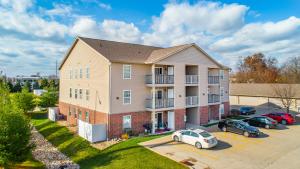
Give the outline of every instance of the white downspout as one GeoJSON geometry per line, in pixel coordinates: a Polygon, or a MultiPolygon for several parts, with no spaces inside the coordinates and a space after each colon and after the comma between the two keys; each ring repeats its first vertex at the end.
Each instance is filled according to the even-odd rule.
{"type": "Polygon", "coordinates": [[[155,97],[155,64],[153,64],[151,68],[152,78],[152,112],[151,116],[152,120],[152,134],[155,134],[155,107],[156,109],[155,102],[156,102],[155,97]]]}
{"type": "Polygon", "coordinates": [[[109,102],[109,105],[108,110],[109,108],[107,116],[107,131],[106,136],[108,141],[109,139],[109,135],[110,125],[110,121],[111,107],[112,103],[111,84],[112,84],[111,79],[112,78],[111,75],[111,63],[109,63],[109,100],[108,98],[109,102]]]}

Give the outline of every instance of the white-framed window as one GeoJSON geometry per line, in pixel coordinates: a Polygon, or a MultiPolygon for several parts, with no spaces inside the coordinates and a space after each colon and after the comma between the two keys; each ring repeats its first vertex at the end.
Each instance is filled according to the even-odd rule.
{"type": "Polygon", "coordinates": [[[224,78],[224,70],[220,70],[220,79],[223,80],[224,78]]]}
{"type": "Polygon", "coordinates": [[[89,112],[85,112],[85,121],[88,122],[89,122],[89,112]]]}
{"type": "Polygon", "coordinates": [[[80,80],[83,76],[83,71],[80,67],[79,74],[79,75],[80,80]]]}
{"type": "Polygon", "coordinates": [[[79,110],[78,117],[81,121],[82,119],[82,114],[81,110],[79,110]]]}
{"type": "Polygon", "coordinates": [[[90,77],[90,68],[88,67],[86,67],[86,78],[89,79],[90,77]]]}
{"type": "Polygon", "coordinates": [[[79,99],[82,99],[82,89],[79,89],[79,99]]]}
{"type": "Polygon", "coordinates": [[[72,79],[73,77],[73,72],[72,68],[69,72],[69,78],[72,79]]]}
{"type": "Polygon", "coordinates": [[[75,99],[77,99],[77,89],[75,89],[75,99]]]}
{"type": "Polygon", "coordinates": [[[72,98],[72,88],[70,88],[69,91],[69,97],[72,98]]]}
{"type": "Polygon", "coordinates": [[[76,68],[74,71],[74,78],[77,79],[78,75],[78,70],[76,68]]]}
{"type": "Polygon", "coordinates": [[[127,115],[123,116],[123,129],[126,129],[131,128],[131,115],[127,115]]]}
{"type": "Polygon", "coordinates": [[[124,65],[123,66],[123,79],[131,79],[131,65],[126,65],[128,64],[124,65]]]}
{"type": "Polygon", "coordinates": [[[88,102],[90,95],[90,93],[88,89],[86,89],[86,99],[88,102]]]}
{"type": "Polygon", "coordinates": [[[129,104],[131,104],[131,90],[123,90],[123,103],[124,105],[129,104]]]}

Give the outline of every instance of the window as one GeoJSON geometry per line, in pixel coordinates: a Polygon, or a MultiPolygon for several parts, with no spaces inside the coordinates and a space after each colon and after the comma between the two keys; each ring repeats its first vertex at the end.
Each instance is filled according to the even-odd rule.
{"type": "Polygon", "coordinates": [[[225,114],[224,113],[224,104],[220,104],[220,105],[219,109],[221,110],[219,110],[221,115],[225,114]]]}
{"type": "Polygon", "coordinates": [[[197,133],[193,132],[191,132],[191,136],[194,137],[198,138],[199,136],[197,133]]]}
{"type": "Polygon", "coordinates": [[[79,73],[79,77],[81,80],[82,76],[82,72],[83,74],[81,67],[79,73]]]}
{"type": "Polygon", "coordinates": [[[72,98],[72,88],[70,88],[69,93],[69,97],[72,98]]]}
{"type": "Polygon", "coordinates": [[[89,90],[87,88],[86,93],[86,99],[88,102],[89,98],[89,90]]]}
{"type": "Polygon", "coordinates": [[[78,70],[76,68],[75,73],[75,79],[77,79],[78,74],[78,70]]]}
{"type": "Polygon", "coordinates": [[[73,77],[73,70],[71,69],[69,73],[70,79],[74,78],[73,77]]]}
{"type": "Polygon", "coordinates": [[[131,128],[131,115],[125,115],[127,116],[123,116],[123,129],[126,129],[131,128]]]}
{"type": "Polygon", "coordinates": [[[82,89],[79,89],[79,99],[82,99],[82,89]]]}
{"type": "Polygon", "coordinates": [[[131,104],[131,91],[129,90],[124,90],[123,93],[123,104],[131,104]]]}
{"type": "Polygon", "coordinates": [[[190,135],[190,131],[185,131],[181,133],[183,134],[181,135],[190,135]]]}
{"type": "Polygon", "coordinates": [[[86,78],[89,79],[90,77],[90,68],[88,66],[86,69],[86,78]]]}
{"type": "Polygon", "coordinates": [[[199,133],[202,137],[207,138],[207,137],[211,137],[211,136],[208,132],[204,131],[199,133]]]}
{"type": "Polygon", "coordinates": [[[75,99],[77,99],[77,89],[75,89],[75,99]]]}
{"type": "Polygon", "coordinates": [[[223,80],[224,78],[224,70],[220,70],[220,79],[223,80]]]}
{"type": "Polygon", "coordinates": [[[123,79],[131,79],[131,65],[123,65],[123,79]]]}
{"type": "Polygon", "coordinates": [[[85,112],[85,121],[88,122],[89,122],[89,112],[85,112]]]}

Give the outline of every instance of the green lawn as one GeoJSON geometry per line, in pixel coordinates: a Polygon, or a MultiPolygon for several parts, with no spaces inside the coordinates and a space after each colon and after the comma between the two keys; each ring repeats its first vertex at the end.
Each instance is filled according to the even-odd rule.
{"type": "Polygon", "coordinates": [[[22,169],[43,169],[45,168],[44,164],[39,161],[35,160],[32,156],[31,154],[27,157],[26,161],[23,162],[18,164],[14,164],[16,165],[9,168],[22,169]]]}
{"type": "Polygon", "coordinates": [[[113,169],[124,168],[128,168],[132,169],[137,168],[145,169],[149,168],[153,169],[154,168],[158,169],[163,168],[171,169],[188,168],[183,165],[155,153],[137,144],[149,140],[162,136],[157,136],[139,137],[135,138],[119,143],[101,151],[89,145],[90,143],[80,137],[69,132],[67,128],[59,125],[46,119],[35,119],[33,117],[32,121],[35,126],[39,132],[62,152],[71,158],[75,162],[79,164],[81,168],[109,168],[113,169]]]}

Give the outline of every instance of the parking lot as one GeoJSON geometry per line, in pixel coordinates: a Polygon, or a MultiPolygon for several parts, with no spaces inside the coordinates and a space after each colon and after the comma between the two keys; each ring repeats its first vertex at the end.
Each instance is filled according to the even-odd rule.
{"type": "Polygon", "coordinates": [[[192,168],[230,169],[287,169],[296,169],[300,168],[300,124],[298,123],[294,125],[288,126],[279,125],[281,126],[277,129],[260,129],[264,134],[257,138],[248,138],[241,135],[226,132],[226,133],[219,131],[216,126],[208,129],[219,140],[219,144],[215,147],[211,149],[198,149],[191,145],[181,143],[173,142],[171,136],[167,136],[154,140],[142,143],[143,145],[151,150],[176,161],[184,163],[192,168]]]}

